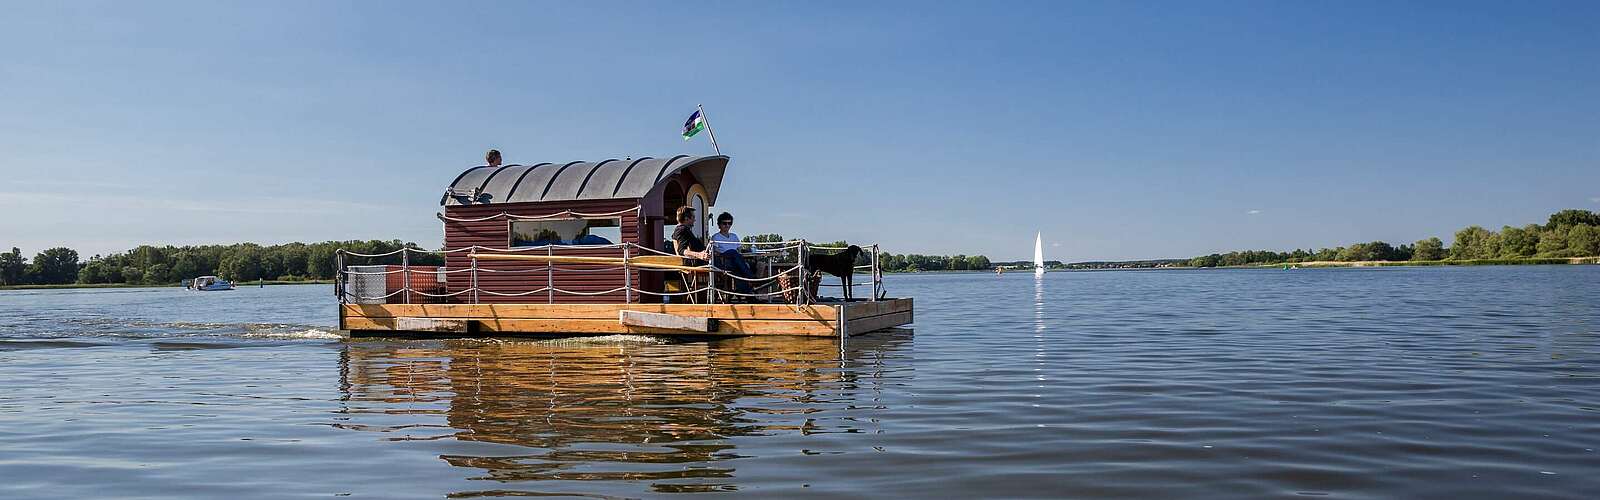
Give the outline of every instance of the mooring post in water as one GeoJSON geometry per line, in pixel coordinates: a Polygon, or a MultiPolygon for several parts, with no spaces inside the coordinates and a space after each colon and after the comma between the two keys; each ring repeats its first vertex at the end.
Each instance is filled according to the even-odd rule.
{"type": "Polygon", "coordinates": [[[848,329],[849,322],[844,320],[851,316],[846,309],[850,309],[850,303],[847,302],[838,304],[838,348],[842,349],[845,348],[845,338],[850,338],[850,329],[848,329]]]}
{"type": "Polygon", "coordinates": [[[344,254],[344,250],[337,248],[336,253],[335,266],[336,270],[335,277],[335,290],[336,294],[339,298],[339,303],[343,304],[347,303],[344,287],[345,283],[344,254]]]}
{"type": "Polygon", "coordinates": [[[470,264],[470,272],[472,295],[472,303],[477,305],[479,301],[478,290],[478,264],[476,252],[477,250],[476,245],[474,245],[470,255],[471,259],[470,264]]]}

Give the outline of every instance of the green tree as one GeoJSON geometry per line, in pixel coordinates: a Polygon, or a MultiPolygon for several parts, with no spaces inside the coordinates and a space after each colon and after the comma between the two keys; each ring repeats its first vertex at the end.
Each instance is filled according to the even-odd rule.
{"type": "Polygon", "coordinates": [[[1376,241],[1367,243],[1356,243],[1342,249],[1338,255],[1338,260],[1347,262],[1389,260],[1399,260],[1399,252],[1386,242],[1376,241]]]}
{"type": "Polygon", "coordinates": [[[1567,236],[1571,226],[1560,226],[1555,228],[1541,230],[1537,247],[1537,255],[1543,257],[1568,257],[1577,256],[1575,252],[1569,252],[1567,236]]]}
{"type": "Polygon", "coordinates": [[[1419,240],[1415,243],[1411,260],[1418,261],[1430,261],[1443,259],[1445,255],[1442,242],[1438,237],[1431,237],[1423,240],[1419,240]]]}
{"type": "Polygon", "coordinates": [[[178,280],[191,279],[200,276],[209,274],[208,270],[201,268],[203,263],[200,257],[188,250],[182,250],[174,254],[171,271],[171,277],[178,280]]]}
{"type": "Polygon", "coordinates": [[[1555,213],[1550,216],[1547,223],[1544,227],[1546,229],[1553,229],[1562,226],[1573,226],[1581,224],[1592,226],[1600,227],[1600,214],[1590,211],[1574,209],[1567,209],[1555,213]]]}
{"type": "Polygon", "coordinates": [[[316,279],[331,279],[334,275],[336,245],[333,241],[311,245],[308,250],[306,266],[304,272],[306,276],[316,279]]]}
{"type": "Polygon", "coordinates": [[[967,256],[963,254],[957,254],[959,255],[952,256],[950,260],[950,269],[955,270],[969,270],[967,256]]]}
{"type": "Polygon", "coordinates": [[[1479,226],[1473,225],[1456,232],[1455,241],[1449,250],[1451,258],[1460,260],[1471,259],[1483,259],[1494,258],[1499,252],[1499,246],[1498,235],[1479,226]]]}
{"type": "Polygon", "coordinates": [[[225,278],[237,281],[253,281],[262,278],[262,252],[259,246],[252,244],[244,244],[223,258],[219,267],[219,271],[225,278]]]}
{"type": "MultiPolygon", "coordinates": [[[[81,269],[76,283],[91,284],[110,283],[112,280],[108,272],[107,266],[102,258],[96,256],[88,261],[81,269]]],[[[120,279],[120,273],[116,276],[120,279]]]]}
{"type": "Polygon", "coordinates": [[[172,277],[171,271],[165,263],[154,263],[143,271],[145,271],[140,283],[153,285],[174,283],[179,280],[172,277]]]}
{"type": "Polygon", "coordinates": [[[26,259],[21,254],[20,249],[13,247],[10,252],[0,253],[0,285],[18,285],[23,284],[23,279],[26,273],[27,267],[26,259]]]}
{"type": "Polygon", "coordinates": [[[1600,227],[1587,224],[1578,224],[1570,227],[1567,233],[1567,248],[1577,256],[1600,256],[1600,227]]]}
{"type": "Polygon", "coordinates": [[[143,269],[135,266],[129,265],[121,268],[118,272],[119,278],[115,281],[121,283],[138,284],[142,282],[145,274],[143,269]]]}
{"type": "Polygon", "coordinates": [[[41,252],[34,257],[33,263],[29,268],[29,273],[33,275],[38,284],[63,284],[72,283],[76,281],[80,267],[77,252],[69,248],[61,247],[55,247],[41,252]]]}

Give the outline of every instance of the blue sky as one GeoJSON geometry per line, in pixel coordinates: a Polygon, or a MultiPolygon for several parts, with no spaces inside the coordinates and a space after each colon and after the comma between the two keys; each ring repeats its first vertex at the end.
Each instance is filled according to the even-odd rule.
{"type": "Polygon", "coordinates": [[[1360,241],[1409,242],[1475,224],[1491,227],[1539,222],[1559,208],[1600,209],[1600,2],[1167,2],[913,3],[779,2],[355,3],[312,2],[66,3],[7,3],[0,26],[0,245],[34,251],[67,245],[88,256],[148,243],[174,244],[400,238],[431,246],[441,243],[437,194],[492,146],[514,163],[711,152],[708,142],[677,137],[683,119],[702,102],[732,164],[718,207],[738,214],[740,232],[882,242],[889,251],[1028,258],[1035,230],[1044,232],[1049,259],[1076,260],[1182,257],[1228,250],[1335,246],[1360,241]]]}

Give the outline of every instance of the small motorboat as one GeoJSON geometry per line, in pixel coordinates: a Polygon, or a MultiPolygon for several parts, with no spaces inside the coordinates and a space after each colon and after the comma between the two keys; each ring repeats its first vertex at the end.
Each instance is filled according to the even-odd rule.
{"type": "Polygon", "coordinates": [[[236,285],[226,280],[223,280],[215,276],[202,276],[192,280],[190,288],[200,291],[211,291],[234,290],[236,285]]]}

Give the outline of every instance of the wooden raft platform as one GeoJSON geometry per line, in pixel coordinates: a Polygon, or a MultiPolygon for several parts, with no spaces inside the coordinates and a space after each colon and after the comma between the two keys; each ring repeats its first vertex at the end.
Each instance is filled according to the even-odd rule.
{"type": "Polygon", "coordinates": [[[913,323],[913,301],[909,297],[866,302],[835,302],[800,306],[789,304],[343,304],[340,310],[340,328],[351,332],[352,336],[383,336],[400,333],[451,336],[644,334],[704,336],[779,335],[825,337],[856,335],[913,323]],[[641,326],[641,322],[665,326],[641,326]]]}

